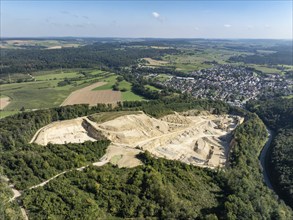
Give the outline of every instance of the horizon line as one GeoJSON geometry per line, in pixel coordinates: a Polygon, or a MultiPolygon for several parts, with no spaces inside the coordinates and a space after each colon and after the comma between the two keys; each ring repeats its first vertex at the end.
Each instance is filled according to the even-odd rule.
{"type": "Polygon", "coordinates": [[[6,36],[4,37],[0,36],[0,40],[7,39],[40,39],[59,38],[89,38],[100,39],[104,38],[111,39],[155,39],[202,39],[221,40],[289,40],[293,41],[293,37],[291,38],[239,38],[219,37],[121,37],[109,36],[105,37],[87,36],[21,36],[17,37],[13,36],[6,36]]]}

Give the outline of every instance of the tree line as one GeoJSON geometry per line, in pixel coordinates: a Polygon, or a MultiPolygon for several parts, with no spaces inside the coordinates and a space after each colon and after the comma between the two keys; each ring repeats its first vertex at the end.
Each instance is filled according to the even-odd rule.
{"type": "Polygon", "coordinates": [[[274,50],[275,50],[275,52],[266,54],[260,54],[256,52],[255,54],[251,55],[247,55],[233,56],[229,58],[229,61],[236,62],[241,62],[255,64],[280,65],[279,64],[289,65],[293,65],[292,44],[291,42],[291,45],[285,46],[276,46],[269,49],[274,50]]]}

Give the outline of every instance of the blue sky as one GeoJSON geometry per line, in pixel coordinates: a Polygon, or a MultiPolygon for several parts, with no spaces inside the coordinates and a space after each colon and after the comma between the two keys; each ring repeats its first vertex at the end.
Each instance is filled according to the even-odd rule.
{"type": "Polygon", "coordinates": [[[33,37],[56,36],[99,37],[152,37],[175,38],[263,38],[292,39],[292,11],[293,5],[292,0],[276,1],[255,0],[213,1],[161,1],[157,0],[149,1],[49,1],[15,1],[1,0],[1,37],[33,37]]]}

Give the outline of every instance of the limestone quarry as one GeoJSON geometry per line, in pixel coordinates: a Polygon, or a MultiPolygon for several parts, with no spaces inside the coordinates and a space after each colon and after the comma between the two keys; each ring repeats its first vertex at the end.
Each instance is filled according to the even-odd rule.
{"type": "Polygon", "coordinates": [[[178,160],[185,163],[203,167],[208,167],[212,168],[221,167],[225,165],[231,139],[231,132],[235,129],[238,124],[242,123],[243,119],[237,116],[225,115],[214,115],[208,114],[196,116],[191,112],[176,113],[157,119],[144,114],[133,114],[121,116],[109,121],[101,123],[97,123],[88,119],[87,117],[83,117],[70,120],[54,122],[40,129],[35,135],[31,141],[44,146],[50,143],[54,144],[77,143],[81,143],[87,141],[95,141],[104,136],[111,141],[106,153],[100,160],[118,165],[120,167],[133,167],[141,164],[140,160],[136,158],[136,155],[143,151],[149,151],[154,157],[161,157],[172,160],[178,160]]]}

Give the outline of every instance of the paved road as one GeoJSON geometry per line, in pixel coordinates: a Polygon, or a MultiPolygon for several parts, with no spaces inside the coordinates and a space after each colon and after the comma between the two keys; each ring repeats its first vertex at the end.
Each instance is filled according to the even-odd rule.
{"type": "Polygon", "coordinates": [[[273,138],[272,131],[271,131],[268,129],[267,128],[268,134],[268,139],[262,150],[259,158],[261,167],[262,169],[263,174],[265,183],[269,188],[273,190],[273,189],[268,173],[267,166],[265,164],[267,155],[269,151],[271,143],[273,138]]]}

